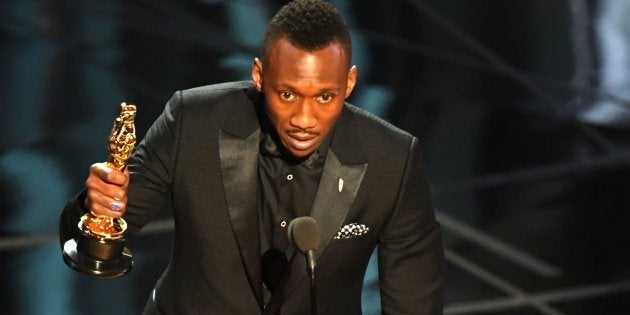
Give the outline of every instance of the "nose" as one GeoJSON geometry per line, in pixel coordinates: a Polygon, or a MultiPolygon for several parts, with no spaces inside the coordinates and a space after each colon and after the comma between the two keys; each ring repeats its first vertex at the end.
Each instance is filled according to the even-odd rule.
{"type": "Polygon", "coordinates": [[[316,113],[313,107],[314,105],[307,101],[304,101],[297,105],[293,114],[290,120],[291,126],[304,130],[310,129],[315,127],[317,123],[316,113]]]}

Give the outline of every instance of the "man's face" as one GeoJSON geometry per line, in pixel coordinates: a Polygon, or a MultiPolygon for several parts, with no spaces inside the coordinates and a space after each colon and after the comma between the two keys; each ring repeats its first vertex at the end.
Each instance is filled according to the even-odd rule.
{"type": "Polygon", "coordinates": [[[341,44],[334,43],[321,50],[310,52],[294,47],[289,41],[283,38],[279,40],[268,53],[264,62],[264,72],[262,62],[256,59],[252,69],[252,78],[257,89],[265,94],[267,113],[284,147],[295,157],[300,158],[308,156],[319,147],[331,130],[340,116],[345,99],[349,96],[356,82],[356,67],[349,68],[349,61],[341,44]]]}

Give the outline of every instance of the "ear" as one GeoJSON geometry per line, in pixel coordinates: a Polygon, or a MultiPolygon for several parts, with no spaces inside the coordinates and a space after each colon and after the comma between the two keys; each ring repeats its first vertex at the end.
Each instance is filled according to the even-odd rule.
{"type": "Polygon", "coordinates": [[[261,61],[257,58],[255,58],[252,67],[251,74],[254,85],[259,92],[262,92],[263,86],[263,66],[261,61]]]}
{"type": "Polygon", "coordinates": [[[356,83],[357,73],[357,69],[356,65],[353,65],[350,69],[348,73],[347,86],[345,96],[345,98],[348,98],[353,90],[354,87],[356,83]]]}

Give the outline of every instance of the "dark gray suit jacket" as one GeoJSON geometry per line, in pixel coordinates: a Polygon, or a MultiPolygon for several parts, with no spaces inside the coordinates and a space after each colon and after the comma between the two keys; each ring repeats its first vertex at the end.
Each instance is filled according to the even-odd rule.
{"type": "MultiPolygon", "coordinates": [[[[165,200],[171,201],[175,223],[174,246],[171,262],[158,282],[145,310],[145,314],[258,314],[264,312],[260,260],[259,223],[257,201],[260,130],[257,113],[264,104],[264,97],[247,82],[236,82],[197,88],[176,93],[137,148],[129,162],[131,177],[125,218],[129,226],[128,235],[132,236],[149,221],[165,200]]],[[[379,262],[379,279],[383,314],[441,314],[444,265],[440,230],[432,209],[430,192],[421,163],[421,151],[417,139],[370,114],[346,103],[336,126],[310,215],[318,222],[321,229],[321,244],[315,254],[317,259],[317,300],[319,314],[360,314],[362,281],[372,251],[378,244],[379,262]],[[334,239],[339,229],[349,223],[365,224],[370,229],[367,234],[347,239],[334,239]]],[[[297,255],[290,262],[290,273],[278,295],[269,304],[267,313],[308,314],[310,310],[310,289],[304,257],[297,255]]],[[[62,241],[73,236],[77,220],[76,205],[68,205],[61,221],[62,241]]]]}

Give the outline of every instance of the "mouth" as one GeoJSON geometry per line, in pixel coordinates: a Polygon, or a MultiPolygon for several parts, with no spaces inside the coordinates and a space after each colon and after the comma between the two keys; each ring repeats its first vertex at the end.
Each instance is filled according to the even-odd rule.
{"type": "Polygon", "coordinates": [[[288,135],[287,139],[290,146],[296,150],[300,151],[304,151],[314,146],[318,138],[318,134],[306,132],[288,132],[287,135],[288,135]]]}

